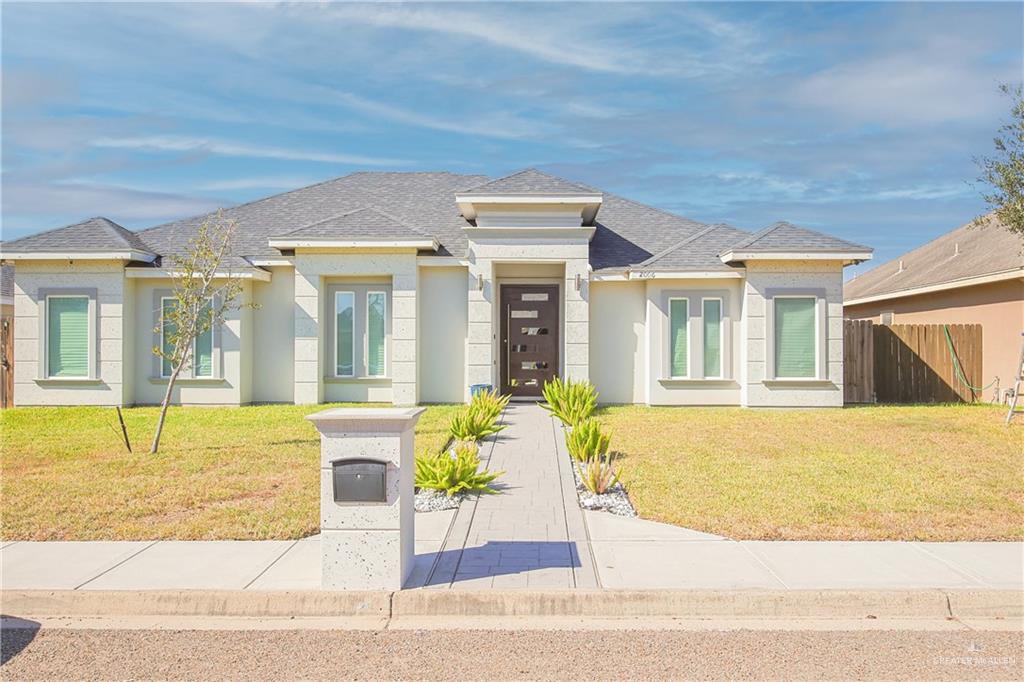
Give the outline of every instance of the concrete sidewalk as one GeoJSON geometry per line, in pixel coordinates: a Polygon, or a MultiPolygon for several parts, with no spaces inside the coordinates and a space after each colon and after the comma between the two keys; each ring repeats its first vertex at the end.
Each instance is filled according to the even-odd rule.
{"type": "MultiPolygon", "coordinates": [[[[930,543],[902,542],[736,542],[665,525],[593,512],[586,515],[600,586],[609,589],[772,590],[839,589],[867,590],[924,589],[1024,590],[1024,544],[988,542],[930,543]]],[[[248,591],[319,590],[320,580],[319,540],[315,537],[299,541],[9,542],[0,549],[0,588],[7,590],[244,590],[248,591]]],[[[424,576],[435,561],[454,512],[418,515],[417,522],[417,571],[424,576]]],[[[519,569],[528,576],[530,566],[519,569]]]]}

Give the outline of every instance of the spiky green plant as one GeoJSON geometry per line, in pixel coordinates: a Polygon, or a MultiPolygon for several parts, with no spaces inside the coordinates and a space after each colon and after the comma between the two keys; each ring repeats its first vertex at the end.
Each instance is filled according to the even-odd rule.
{"type": "Polygon", "coordinates": [[[490,494],[498,492],[489,485],[505,471],[492,472],[485,468],[481,469],[478,448],[474,443],[458,443],[452,453],[443,451],[434,453],[426,452],[417,455],[415,461],[415,487],[443,491],[449,497],[461,492],[490,494]]]}
{"type": "Polygon", "coordinates": [[[450,422],[449,429],[451,437],[457,441],[468,441],[475,442],[501,431],[506,427],[497,422],[509,401],[510,396],[501,396],[495,391],[484,391],[476,394],[468,406],[454,416],[450,422]]]}
{"type": "Polygon", "coordinates": [[[598,394],[595,387],[588,381],[563,380],[557,377],[544,383],[542,390],[546,403],[541,403],[543,407],[569,427],[574,427],[591,416],[596,407],[598,394]]]}
{"type": "Polygon", "coordinates": [[[583,462],[602,457],[607,453],[610,442],[610,434],[603,433],[601,425],[596,419],[587,419],[565,433],[566,444],[570,454],[575,460],[583,462]]]}
{"type": "Polygon", "coordinates": [[[503,396],[496,390],[478,391],[472,398],[469,407],[470,410],[475,410],[483,417],[485,417],[496,423],[504,411],[507,407],[511,397],[510,395],[503,396]]]}
{"type": "Polygon", "coordinates": [[[616,469],[614,462],[616,458],[615,453],[610,453],[605,457],[599,457],[584,461],[578,461],[576,465],[582,483],[587,490],[595,494],[602,494],[608,492],[620,479],[620,473],[616,469]]]}

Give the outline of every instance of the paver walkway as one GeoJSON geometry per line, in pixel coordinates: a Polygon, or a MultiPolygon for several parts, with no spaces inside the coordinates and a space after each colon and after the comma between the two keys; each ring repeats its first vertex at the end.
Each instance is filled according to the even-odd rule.
{"type": "Polygon", "coordinates": [[[483,457],[491,470],[502,470],[506,473],[499,479],[501,494],[480,496],[461,505],[431,574],[424,581],[425,587],[482,588],[554,588],[597,587],[593,563],[587,542],[583,516],[577,502],[568,462],[559,456],[555,442],[557,428],[548,413],[535,404],[513,403],[506,411],[502,422],[508,427],[484,445],[483,457]]]}

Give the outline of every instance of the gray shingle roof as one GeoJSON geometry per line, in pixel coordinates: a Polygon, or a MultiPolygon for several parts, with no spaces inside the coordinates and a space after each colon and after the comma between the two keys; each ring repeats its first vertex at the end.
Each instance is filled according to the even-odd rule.
{"type": "Polygon", "coordinates": [[[139,235],[103,217],[95,217],[82,222],[17,239],[3,244],[2,250],[8,252],[97,252],[123,250],[128,249],[156,255],[139,235]]]}
{"type": "Polygon", "coordinates": [[[872,251],[869,247],[847,241],[785,222],[778,222],[737,243],[730,245],[728,250],[750,252],[786,252],[790,251],[809,252],[829,252],[849,250],[872,251]]]}
{"type": "Polygon", "coordinates": [[[725,224],[716,224],[707,227],[688,237],[637,265],[634,270],[708,271],[728,271],[736,269],[722,262],[717,254],[731,244],[749,237],[750,233],[725,224]]]}
{"type": "MultiPolygon", "coordinates": [[[[360,172],[222,210],[223,218],[237,221],[238,228],[227,267],[234,269],[252,268],[252,259],[280,258],[280,250],[269,247],[270,238],[320,235],[344,239],[376,238],[383,239],[434,237],[441,245],[438,254],[466,258],[468,242],[463,228],[471,226],[460,213],[454,197],[466,191],[491,193],[596,194],[599,190],[529,169],[495,181],[483,176],[454,174],[445,172],[360,172]]],[[[694,239],[707,225],[605,192],[595,223],[595,234],[589,246],[591,267],[597,272],[637,267],[655,269],[724,269],[717,255],[731,244],[750,243],[751,249],[822,250],[866,248],[782,222],[753,236],[729,226],[717,226],[694,239]]],[[[2,248],[28,246],[33,250],[71,249],[78,245],[111,247],[110,240],[161,255],[165,265],[169,256],[184,254],[199,225],[217,214],[213,213],[167,223],[134,233],[101,218],[15,241],[2,248]]]]}
{"type": "Polygon", "coordinates": [[[432,237],[414,228],[399,219],[374,208],[361,208],[341,215],[321,220],[276,237],[278,239],[345,240],[359,241],[382,240],[434,239],[432,237]]]}
{"type": "Polygon", "coordinates": [[[977,226],[969,223],[953,230],[891,261],[879,265],[845,283],[843,296],[847,301],[872,296],[896,293],[905,290],[948,283],[969,278],[1024,269],[1024,241],[989,215],[983,223],[977,226]]]}
{"type": "Polygon", "coordinates": [[[602,194],[599,190],[544,173],[533,168],[529,168],[461,191],[458,194],[500,195],[504,194],[515,195],[585,195],[602,194]]]}

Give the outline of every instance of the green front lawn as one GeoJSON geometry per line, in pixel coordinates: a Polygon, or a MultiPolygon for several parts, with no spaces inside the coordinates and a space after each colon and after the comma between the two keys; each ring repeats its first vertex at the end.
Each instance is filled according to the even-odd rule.
{"type": "Polygon", "coordinates": [[[1024,425],[1004,426],[1005,410],[988,406],[951,405],[947,406],[878,406],[825,410],[744,410],[737,408],[654,408],[627,406],[606,408],[597,415],[612,431],[611,449],[623,452],[622,471],[632,499],[642,517],[739,539],[928,540],[1024,540],[1024,425]]]}
{"type": "MultiPolygon", "coordinates": [[[[0,411],[0,536],[5,540],[246,539],[298,538],[317,532],[319,497],[319,435],[303,416],[335,405],[296,406],[269,405],[232,408],[217,407],[171,408],[158,456],[146,455],[159,409],[137,408],[123,410],[135,453],[128,454],[123,445],[115,411],[111,408],[19,408],[0,411]]],[[[460,406],[429,406],[416,427],[417,448],[441,448],[447,440],[448,420],[460,406]]]]}

